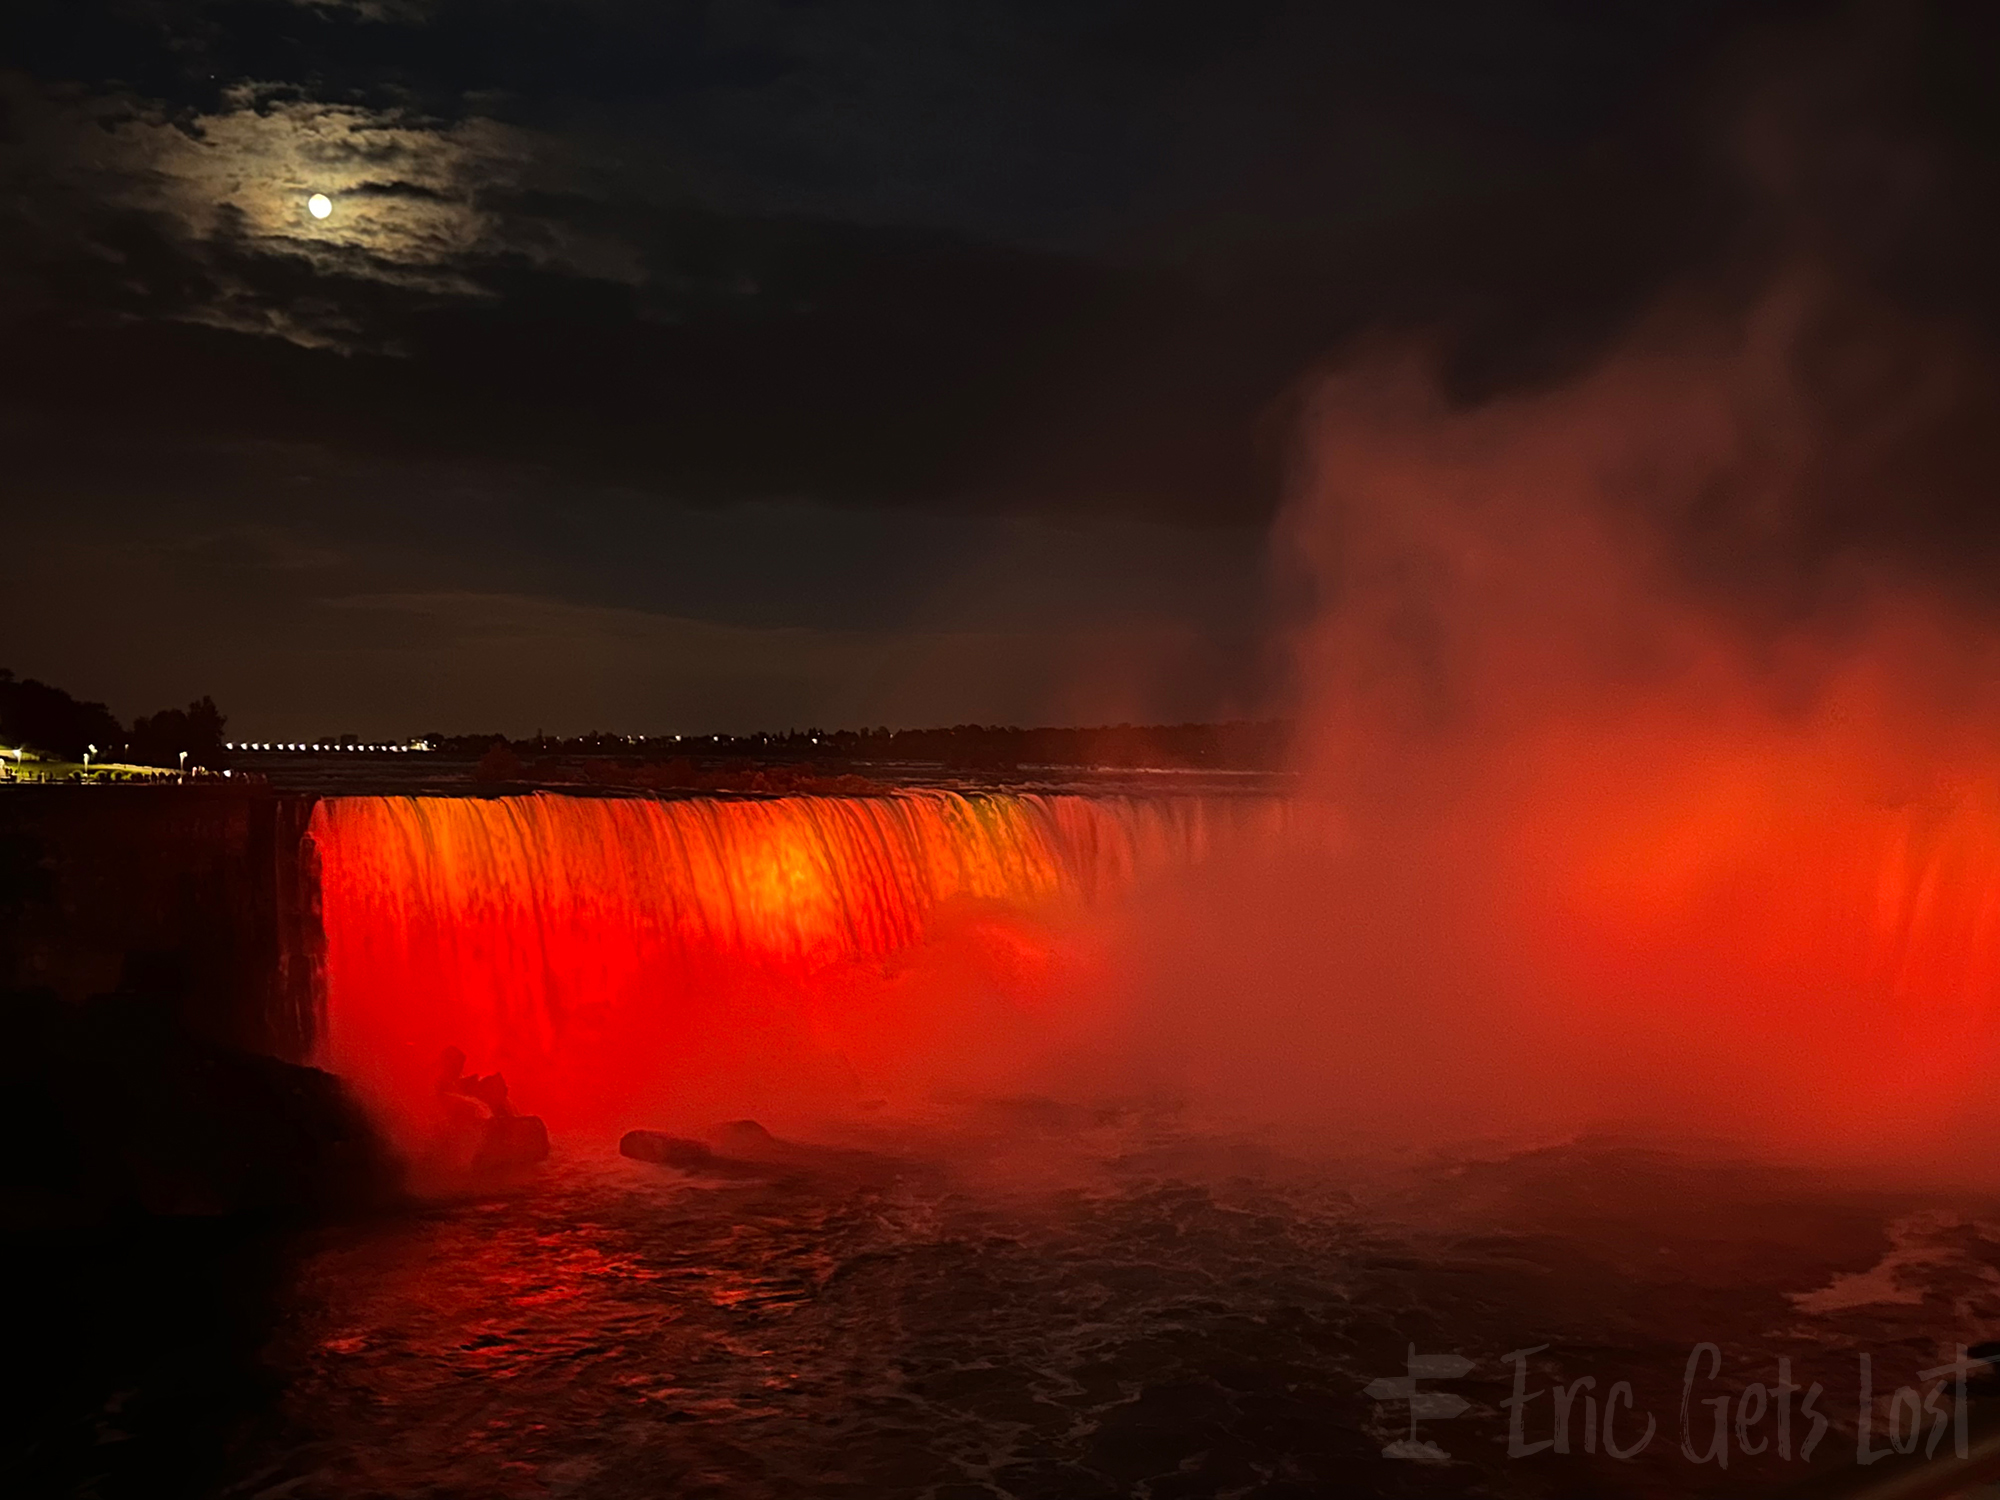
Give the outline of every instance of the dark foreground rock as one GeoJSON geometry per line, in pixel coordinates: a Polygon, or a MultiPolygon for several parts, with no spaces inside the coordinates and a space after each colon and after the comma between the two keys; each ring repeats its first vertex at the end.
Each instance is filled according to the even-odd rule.
{"type": "Polygon", "coordinates": [[[21,1379],[0,1417],[0,1459],[15,1494],[172,1496],[208,1493],[233,1441],[268,1403],[272,1390],[258,1358],[301,1231],[395,1203],[398,1183],[389,1153],[336,1078],[192,1035],[158,997],[124,992],[79,1004],[32,991],[0,997],[0,1240],[13,1293],[9,1360],[21,1379]]]}
{"type": "Polygon", "coordinates": [[[79,1005],[34,992],[0,997],[0,1127],[9,1148],[0,1160],[0,1229],[34,1231],[109,1222],[134,1215],[321,1218],[370,1208],[394,1193],[395,1175],[389,1152],[339,1080],[324,1072],[235,1049],[199,1037],[177,1024],[172,1009],[143,994],[112,994],[79,1005]]]}

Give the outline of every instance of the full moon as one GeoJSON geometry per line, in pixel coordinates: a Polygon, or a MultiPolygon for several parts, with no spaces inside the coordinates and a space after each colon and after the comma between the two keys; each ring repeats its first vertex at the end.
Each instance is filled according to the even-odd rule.
{"type": "Polygon", "coordinates": [[[307,205],[309,212],[317,219],[323,220],[329,217],[332,211],[332,204],[330,199],[324,194],[317,193],[308,198],[307,205]]]}

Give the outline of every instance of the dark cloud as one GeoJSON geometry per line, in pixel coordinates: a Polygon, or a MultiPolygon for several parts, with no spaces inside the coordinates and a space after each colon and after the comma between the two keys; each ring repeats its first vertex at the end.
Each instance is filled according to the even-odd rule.
{"type": "Polygon", "coordinates": [[[1019,4],[561,4],[299,5],[234,2],[202,5],[28,5],[14,16],[11,53],[30,73],[10,90],[18,164],[63,211],[17,215],[12,258],[42,271],[16,371],[43,405],[124,408],[251,435],[551,465],[690,498],[797,493],[870,504],[1112,506],[1193,517],[1256,519],[1272,498],[1255,419],[1307,357],[1359,323],[1387,316],[1459,316],[1484,299],[1585,341],[1653,284],[1706,222],[1675,184],[1621,182],[1661,166],[1618,149],[1636,105],[1703,52],[1730,6],[1019,4]],[[334,196],[330,221],[305,216],[310,191],[334,196]],[[1597,163],[1573,155],[1593,140],[1613,143],[1597,163]],[[1492,247],[1467,257],[1468,227],[1492,247]]]}
{"type": "MultiPolygon", "coordinates": [[[[40,508],[9,585],[78,594],[101,557],[103,638],[20,668],[84,673],[149,611],[183,619],[176,659],[212,675],[185,688],[126,663],[79,688],[165,700],[214,688],[244,659],[236,702],[279,709],[285,660],[309,663],[329,640],[380,654],[433,643],[427,682],[515,637],[410,620],[537,619],[567,642],[648,617],[666,662],[705,629],[827,633],[792,673],[746,669],[732,714],[785,718],[798,681],[872,719],[859,665],[919,639],[978,636],[990,710],[950,693],[894,699],[913,718],[1028,716],[1067,700],[1051,639],[1099,642],[1101,660],[1146,657],[1177,713],[1245,703],[1259,679],[1256,540],[1281,491],[1289,391],[1317,358],[1372,329],[1429,329],[1460,400],[1576,370],[1670,286],[1756,284],[1804,248],[1898,310],[1920,307],[1989,338],[1991,24],[1978,6],[1896,7],[1876,46],[1833,5],[1452,0],[1438,5],[995,0],[708,0],[17,1],[0,20],[0,314],[8,343],[0,392],[19,492],[40,508]],[[271,608],[254,650],[206,590],[271,608]],[[414,614],[367,600],[459,601],[414,614]]],[[[1824,535],[1948,551],[1951,529],[1981,528],[1965,438],[1899,527],[1859,498],[1814,513],[1824,535]]],[[[670,729],[693,667],[624,676],[591,713],[670,729]]],[[[372,668],[324,669],[358,705],[372,668]]],[[[465,719],[441,685],[435,719],[465,719]]],[[[1964,424],[1964,400],[1925,421],[1964,424]]]]}

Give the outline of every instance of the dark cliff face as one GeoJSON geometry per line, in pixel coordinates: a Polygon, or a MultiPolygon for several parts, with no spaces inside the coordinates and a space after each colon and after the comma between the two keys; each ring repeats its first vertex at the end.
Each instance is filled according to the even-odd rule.
{"type": "Polygon", "coordinates": [[[81,786],[9,787],[0,798],[0,990],[45,989],[72,1003],[116,989],[143,993],[172,1009],[175,1019],[196,1035],[290,1061],[306,1061],[315,1041],[320,940],[311,843],[304,837],[313,799],[183,785],[158,787],[81,786]]]}
{"type": "Polygon", "coordinates": [[[395,1181],[394,1161],[358,1103],[334,1075],[200,1037],[179,1022],[166,998],[130,989],[71,1003],[43,990],[0,994],[0,1135],[7,1143],[7,1159],[0,1171],[0,1235],[94,1232],[142,1218],[241,1218],[279,1222],[309,1220],[378,1206],[395,1181]]]}
{"type": "Polygon", "coordinates": [[[227,1448],[260,1414],[272,1391],[258,1359],[302,1229],[394,1206],[397,1165],[339,1079],[302,1064],[314,1045],[320,939],[312,848],[305,835],[312,800],[198,787],[55,786],[0,789],[0,1195],[0,1247],[16,1291],[15,1352],[33,1387],[0,1415],[0,1464],[31,1492],[153,1496],[209,1493],[227,1448]]]}
{"type": "Polygon", "coordinates": [[[257,1419],[273,1389],[259,1362],[302,1230],[391,1208],[397,1200],[397,1167],[356,1103],[333,1075],[198,1036],[178,1019],[186,998],[126,989],[77,1002],[44,990],[0,995],[0,1246],[13,1292],[10,1348],[30,1382],[0,1413],[0,1463],[23,1493],[150,1497],[208,1494],[230,1444],[257,1419]]]}

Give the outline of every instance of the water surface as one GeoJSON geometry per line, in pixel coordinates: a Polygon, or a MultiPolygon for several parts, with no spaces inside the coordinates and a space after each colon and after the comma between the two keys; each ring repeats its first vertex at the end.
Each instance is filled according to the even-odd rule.
{"type": "Polygon", "coordinates": [[[1864,1351],[1878,1400],[1954,1346],[2000,1329],[2000,1214],[1981,1201],[1833,1186],[1811,1176],[1598,1141],[1360,1178],[1225,1140],[1051,1128],[1034,1140],[871,1171],[703,1183],[573,1140],[534,1178],[317,1238],[300,1262],[265,1357],[283,1393],[238,1444],[229,1495],[276,1497],[979,1496],[1635,1495],[1765,1491],[1805,1470],[1741,1448],[1774,1435],[1771,1419],[1726,1442],[1728,1469],[1682,1452],[1681,1404],[1690,1354],[1712,1341],[1719,1371],[1692,1390],[1692,1448],[1711,1450],[1714,1407],[1787,1361],[1831,1423],[1816,1457],[1852,1456],[1864,1351]],[[1508,1398],[1524,1365],[1523,1438],[1552,1435],[1551,1381],[1632,1382],[1611,1434],[1629,1448],[1654,1418],[1653,1441],[1629,1462],[1585,1451],[1579,1395],[1569,1452],[1508,1457],[1508,1398]],[[1410,1349],[1471,1360],[1467,1373],[1428,1387],[1466,1399],[1466,1413],[1419,1429],[1448,1462],[1385,1458],[1384,1447],[1408,1436],[1408,1405],[1370,1398],[1368,1382],[1401,1373],[1410,1349]]]}

